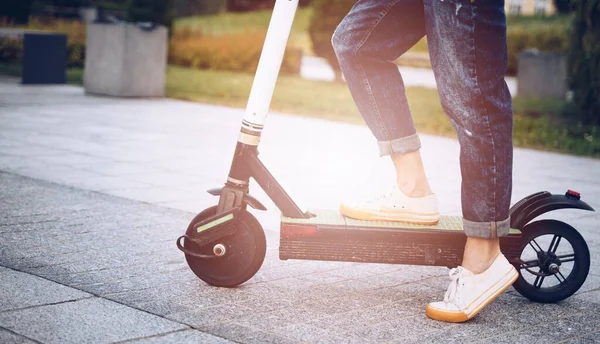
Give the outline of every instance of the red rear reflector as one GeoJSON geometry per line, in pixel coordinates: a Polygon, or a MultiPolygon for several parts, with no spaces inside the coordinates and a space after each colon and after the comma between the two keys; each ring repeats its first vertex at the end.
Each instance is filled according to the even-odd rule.
{"type": "Polygon", "coordinates": [[[281,238],[294,238],[307,237],[316,236],[318,233],[316,226],[295,225],[283,223],[281,225],[280,234],[281,238]]]}
{"type": "Polygon", "coordinates": [[[578,199],[580,198],[580,193],[572,190],[568,190],[566,194],[567,196],[571,196],[578,199]]]}

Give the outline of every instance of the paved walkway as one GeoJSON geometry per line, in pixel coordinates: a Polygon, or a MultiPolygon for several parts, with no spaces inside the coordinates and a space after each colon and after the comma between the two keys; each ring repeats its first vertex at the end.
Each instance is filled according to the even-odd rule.
{"type": "MultiPolygon", "coordinates": [[[[321,58],[309,56],[303,56],[300,75],[307,79],[330,81],[334,80],[335,76],[333,70],[327,62],[321,58]]],[[[436,88],[437,86],[433,72],[431,69],[400,66],[399,69],[406,87],[416,87],[436,88]]],[[[514,77],[506,76],[506,81],[510,91],[513,96],[517,96],[517,79],[514,77]]]]}
{"type": "MultiPolygon", "coordinates": [[[[269,248],[264,266],[253,279],[238,289],[209,288],[192,274],[173,242],[196,212],[216,203],[204,190],[221,185],[227,174],[243,110],[169,100],[130,100],[85,96],[79,87],[22,87],[13,79],[0,79],[0,172],[0,225],[0,342],[110,342],[132,340],[147,342],[362,342],[573,342],[596,342],[600,339],[598,311],[600,303],[600,253],[599,214],[572,210],[556,212],[551,216],[568,221],[582,232],[592,252],[592,267],[587,281],[576,295],[558,304],[546,305],[531,303],[512,290],[504,294],[473,321],[460,326],[429,321],[422,310],[426,302],[441,297],[446,286],[446,268],[277,260],[278,211],[258,188],[251,189],[270,211],[255,213],[266,230],[269,248]]],[[[371,195],[387,188],[394,174],[388,161],[378,158],[376,147],[366,127],[274,114],[269,117],[261,146],[261,159],[302,207],[336,207],[342,198],[371,195]]],[[[597,208],[600,204],[599,160],[517,149],[515,153],[514,200],[543,189],[562,194],[568,188],[581,191],[584,199],[597,208]]],[[[432,187],[439,196],[443,213],[460,214],[460,179],[456,140],[423,135],[423,154],[432,187]]]]}

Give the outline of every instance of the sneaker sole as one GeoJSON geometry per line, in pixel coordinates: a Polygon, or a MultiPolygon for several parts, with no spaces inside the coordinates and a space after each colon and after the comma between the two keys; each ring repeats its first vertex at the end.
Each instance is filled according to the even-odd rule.
{"type": "Polygon", "coordinates": [[[519,275],[515,268],[511,265],[511,270],[495,284],[501,283],[497,290],[473,310],[470,314],[460,311],[447,311],[435,308],[427,304],[426,311],[426,315],[433,320],[456,323],[464,322],[473,318],[484,308],[505,291],[517,280],[519,275]]]}
{"type": "Polygon", "coordinates": [[[424,225],[434,225],[438,223],[440,219],[440,214],[422,214],[403,212],[394,213],[373,211],[351,208],[342,204],[340,207],[340,211],[343,215],[354,219],[368,221],[384,221],[403,222],[424,225]]]}

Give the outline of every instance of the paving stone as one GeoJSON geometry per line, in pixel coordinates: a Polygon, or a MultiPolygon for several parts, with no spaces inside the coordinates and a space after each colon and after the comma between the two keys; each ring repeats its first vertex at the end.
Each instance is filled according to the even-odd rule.
{"type": "Polygon", "coordinates": [[[0,280],[2,280],[2,288],[0,288],[0,312],[9,310],[62,302],[76,300],[91,297],[92,295],[75,289],[52,282],[42,278],[24,273],[6,269],[7,270],[0,270],[0,280]]]}
{"type": "Polygon", "coordinates": [[[352,294],[367,294],[373,291],[379,289],[371,283],[370,280],[364,279],[359,280],[348,280],[332,283],[317,285],[311,288],[314,292],[328,297],[332,297],[345,295],[352,294]]]}
{"type": "MultiPolygon", "coordinates": [[[[408,333],[408,337],[402,340],[403,342],[410,343],[421,343],[425,342],[438,343],[461,343],[486,341],[489,338],[493,338],[504,335],[506,333],[521,330],[525,333],[531,332],[535,325],[525,324],[521,322],[519,318],[513,317],[508,313],[501,313],[492,303],[489,307],[474,318],[467,322],[450,326],[446,326],[442,323],[431,323],[444,326],[434,330],[418,334],[408,333]],[[493,313],[499,316],[491,318],[489,313],[493,313]]],[[[421,309],[422,315],[424,315],[423,308],[421,309]]]]}
{"type": "Polygon", "coordinates": [[[552,320],[550,319],[545,323],[539,325],[538,331],[551,340],[556,342],[570,337],[581,337],[588,336],[598,331],[600,327],[597,322],[596,324],[591,324],[587,322],[580,322],[561,319],[556,319],[552,320]]]}
{"type": "Polygon", "coordinates": [[[282,344],[300,343],[300,341],[296,340],[277,334],[232,323],[226,323],[212,326],[205,328],[206,331],[212,334],[235,342],[253,344],[265,343],[282,344]]]}
{"type": "Polygon", "coordinates": [[[508,331],[502,335],[486,338],[481,342],[486,343],[504,343],[527,342],[536,343],[543,342],[548,343],[563,342],[568,339],[567,343],[572,340],[579,343],[585,342],[586,338],[591,339],[598,331],[598,325],[593,326],[588,324],[581,324],[569,321],[563,319],[549,318],[547,322],[539,324],[535,327],[531,327],[514,331],[508,331]]]}
{"type": "Polygon", "coordinates": [[[291,307],[287,308],[279,309],[272,311],[260,312],[256,312],[246,316],[236,319],[235,323],[254,328],[267,328],[271,330],[278,328],[287,326],[298,321],[303,321],[319,319],[324,319],[320,316],[309,315],[308,312],[304,313],[295,307],[291,307]]]}
{"type": "Polygon", "coordinates": [[[370,327],[366,327],[352,331],[350,332],[355,336],[363,338],[368,341],[380,342],[381,341],[400,341],[411,336],[425,334],[454,326],[454,324],[432,321],[428,319],[422,311],[419,315],[393,319],[387,322],[377,324],[370,327]]]}
{"type": "Polygon", "coordinates": [[[592,290],[584,292],[579,292],[573,295],[572,297],[576,299],[582,300],[600,305],[600,290],[596,289],[597,290],[592,290]]]}
{"type": "Polygon", "coordinates": [[[591,274],[588,274],[588,275],[584,283],[576,294],[579,293],[600,289],[600,276],[591,274]]]}
{"type": "Polygon", "coordinates": [[[14,333],[9,331],[2,328],[0,328],[0,343],[23,344],[30,344],[37,343],[23,336],[14,333]]]}
{"type": "Polygon", "coordinates": [[[373,307],[362,309],[357,309],[344,313],[314,318],[307,320],[306,324],[330,331],[349,332],[365,329],[369,327],[396,319],[403,318],[414,315],[416,307],[409,299],[404,302],[387,303],[373,307]]]}
{"type": "Polygon", "coordinates": [[[236,343],[229,340],[215,336],[195,330],[185,330],[161,335],[153,336],[151,337],[138,339],[130,341],[132,343],[146,344],[157,343],[171,343],[175,344],[186,343],[202,343],[225,344],[229,344],[236,343]]]}
{"type": "Polygon", "coordinates": [[[313,343],[335,343],[346,342],[350,343],[357,342],[354,338],[350,338],[347,336],[341,336],[333,332],[325,330],[305,324],[299,323],[301,324],[293,324],[285,327],[274,329],[273,332],[278,335],[297,341],[313,343]]]}
{"type": "Polygon", "coordinates": [[[571,338],[565,341],[561,341],[561,343],[572,344],[579,343],[583,344],[587,344],[598,343],[600,340],[600,331],[598,331],[593,333],[584,335],[580,337],[577,337],[571,338]]]}
{"type": "Polygon", "coordinates": [[[347,278],[329,273],[330,272],[316,272],[312,273],[298,276],[297,279],[301,281],[301,283],[306,281],[307,282],[317,282],[317,284],[324,284],[347,280],[347,278]]]}
{"type": "MultiPolygon", "coordinates": [[[[598,338],[597,332],[584,333],[598,323],[597,266],[600,235],[595,232],[598,214],[566,209],[541,216],[566,221],[582,232],[588,243],[592,257],[591,276],[579,293],[556,305],[542,305],[529,302],[512,290],[504,294],[467,324],[448,328],[427,320],[422,312],[427,302],[440,298],[447,285],[447,268],[335,262],[279,261],[277,256],[279,216],[269,198],[252,182],[251,191],[270,211],[254,212],[266,231],[268,243],[267,259],[258,275],[239,288],[228,290],[210,287],[193,275],[172,242],[183,232],[194,214],[217,201],[204,190],[221,185],[229,167],[243,110],[168,100],[129,100],[86,96],[80,87],[25,87],[0,79],[0,92],[8,98],[0,110],[0,169],[76,188],[67,188],[0,172],[0,265],[14,268],[109,298],[125,305],[198,325],[205,331],[232,341],[281,343],[302,341],[371,342],[380,341],[465,342],[468,337],[497,342],[507,333],[513,342],[536,341],[527,328],[551,323],[549,316],[586,326],[574,338],[598,338]],[[144,189],[143,184],[157,185],[144,189]]],[[[371,196],[387,189],[395,174],[388,159],[380,159],[367,127],[273,114],[261,140],[261,159],[300,206],[338,208],[340,200],[371,196]],[[309,131],[314,135],[307,142],[302,135],[309,131]],[[332,136],[331,132],[341,133],[345,140],[332,136]],[[337,156],[336,164],[330,164],[331,156],[337,156]]],[[[559,194],[570,188],[585,190],[584,199],[597,209],[600,201],[600,183],[597,179],[600,161],[515,148],[513,201],[544,188],[559,194]],[[567,176],[561,166],[571,166],[567,176]]],[[[457,140],[421,135],[423,160],[443,213],[460,213],[460,175],[457,140]]],[[[168,331],[148,337],[146,333],[123,337],[145,340],[161,338],[185,341],[194,330],[168,331]]],[[[542,340],[573,340],[561,326],[542,340]]]]}
{"type": "Polygon", "coordinates": [[[383,299],[389,300],[394,302],[408,299],[421,300],[424,302],[429,302],[444,295],[440,288],[433,286],[426,282],[415,282],[413,283],[407,283],[385,288],[379,288],[368,292],[368,295],[383,299]]]}
{"type": "Polygon", "coordinates": [[[317,312],[323,315],[327,315],[345,313],[351,310],[360,309],[365,309],[390,303],[390,301],[383,299],[366,296],[356,295],[352,295],[350,296],[346,296],[308,301],[304,302],[301,307],[308,309],[314,312],[317,312]]]}
{"type": "Polygon", "coordinates": [[[166,317],[173,320],[190,325],[196,328],[200,328],[205,329],[212,325],[231,322],[238,318],[244,317],[254,313],[254,310],[246,307],[234,304],[226,304],[217,306],[201,308],[186,312],[169,314],[166,317]]]}
{"type": "Polygon", "coordinates": [[[321,294],[313,294],[309,287],[302,289],[297,289],[289,290],[284,292],[280,290],[272,291],[268,289],[261,295],[254,295],[246,301],[242,301],[240,304],[246,307],[253,309],[257,312],[267,312],[289,308],[293,308],[298,310],[298,305],[304,304],[306,302],[321,300],[322,296],[321,294]]]}
{"type": "Polygon", "coordinates": [[[38,341],[49,343],[112,342],[160,334],[186,328],[184,325],[163,319],[145,312],[137,310],[106,300],[96,298],[31,308],[0,313],[0,326],[21,334],[38,341]]]}
{"type": "Polygon", "coordinates": [[[598,305],[573,298],[569,298],[561,302],[552,304],[544,304],[532,302],[523,298],[512,298],[503,294],[478,315],[479,321],[484,322],[490,325],[502,326],[516,330],[523,326],[532,327],[548,323],[556,319],[563,319],[571,321],[578,319],[582,324],[599,320],[598,316],[594,310],[598,308],[598,305]],[[587,314],[582,318],[581,314],[587,314]]]}

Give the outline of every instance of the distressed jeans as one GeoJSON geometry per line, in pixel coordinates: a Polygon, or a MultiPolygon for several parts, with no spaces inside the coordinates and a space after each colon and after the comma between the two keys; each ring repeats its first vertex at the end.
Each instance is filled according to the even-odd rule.
{"type": "Polygon", "coordinates": [[[512,188],[512,171],[513,155],[512,138],[513,122],[511,97],[504,78],[507,64],[505,1],[491,0],[358,0],[337,28],[332,38],[332,44],[354,100],[365,121],[377,140],[381,156],[397,153],[406,153],[419,150],[421,146],[411,115],[401,74],[393,62],[423,37],[427,36],[428,48],[442,106],[456,132],[460,145],[460,163],[462,179],[461,194],[464,231],[468,237],[493,238],[508,235],[510,225],[509,210],[512,188]]]}

